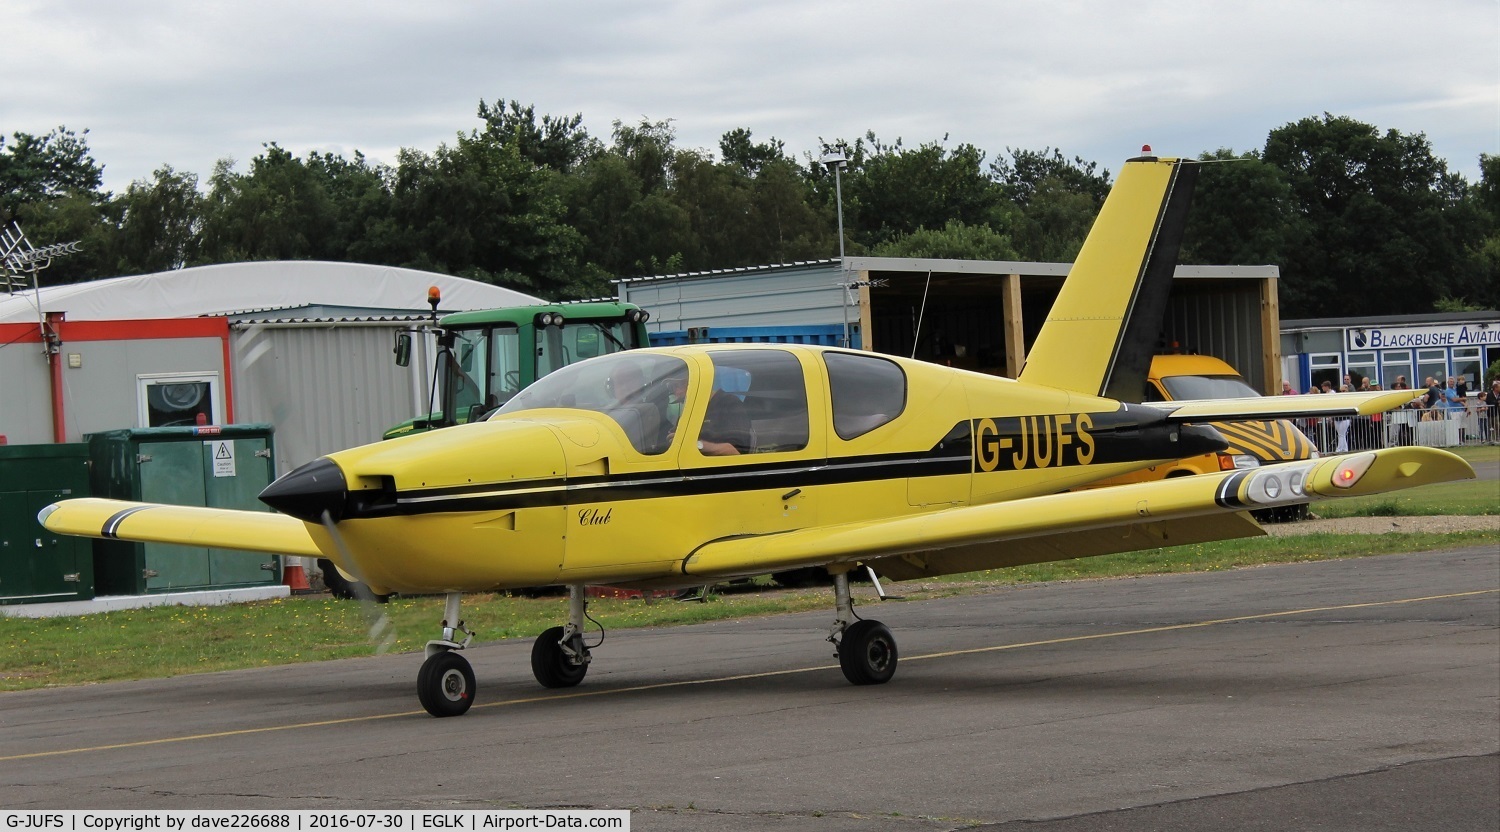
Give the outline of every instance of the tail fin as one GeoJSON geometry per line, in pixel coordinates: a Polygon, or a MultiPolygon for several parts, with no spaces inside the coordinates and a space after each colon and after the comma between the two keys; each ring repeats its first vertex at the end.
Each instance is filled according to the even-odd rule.
{"type": "Polygon", "coordinates": [[[1189,161],[1143,157],[1125,162],[1019,374],[1019,381],[1129,401],[1139,400],[1161,328],[1199,165],[1189,161]]]}

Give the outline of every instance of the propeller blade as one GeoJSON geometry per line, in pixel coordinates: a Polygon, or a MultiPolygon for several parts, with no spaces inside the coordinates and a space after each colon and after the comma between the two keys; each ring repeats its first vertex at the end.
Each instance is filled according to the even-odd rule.
{"type": "Polygon", "coordinates": [[[355,590],[368,626],[368,637],[375,645],[375,655],[383,655],[394,647],[397,638],[394,624],[387,613],[378,605],[367,583],[329,510],[323,510],[320,521],[328,532],[338,550],[341,562],[345,564],[359,583],[355,590]]]}

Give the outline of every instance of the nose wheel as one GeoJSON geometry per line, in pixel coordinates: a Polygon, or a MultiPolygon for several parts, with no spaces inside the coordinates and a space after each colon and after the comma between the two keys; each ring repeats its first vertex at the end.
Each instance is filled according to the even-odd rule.
{"type": "Polygon", "coordinates": [[[470,664],[465,658],[451,650],[443,650],[432,655],[424,662],[419,672],[417,685],[419,700],[426,711],[436,717],[448,717],[462,715],[471,707],[476,686],[476,680],[470,664]]]}
{"type": "Polygon", "coordinates": [[[419,671],[417,681],[418,698],[424,709],[434,717],[449,717],[462,715],[472,706],[477,688],[476,680],[470,663],[459,653],[473,641],[473,635],[459,618],[461,593],[449,593],[445,600],[445,612],[441,639],[429,641],[426,646],[426,658],[419,671]]]}

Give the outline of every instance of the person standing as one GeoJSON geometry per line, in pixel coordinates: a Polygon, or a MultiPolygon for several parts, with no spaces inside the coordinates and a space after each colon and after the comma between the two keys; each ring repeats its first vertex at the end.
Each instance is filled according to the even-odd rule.
{"type": "MultiPolygon", "coordinates": [[[[1457,376],[1454,388],[1457,398],[1458,407],[1455,417],[1461,421],[1460,434],[1465,438],[1460,441],[1466,441],[1469,436],[1469,418],[1471,411],[1468,396],[1467,374],[1462,373],[1457,376]]],[[[1477,424],[1473,430],[1477,435],[1477,424]]]]}
{"type": "Polygon", "coordinates": [[[1497,438],[1497,404],[1500,401],[1500,379],[1495,379],[1488,390],[1481,389],[1477,402],[1477,408],[1479,436],[1480,441],[1487,444],[1494,442],[1497,438]]]}

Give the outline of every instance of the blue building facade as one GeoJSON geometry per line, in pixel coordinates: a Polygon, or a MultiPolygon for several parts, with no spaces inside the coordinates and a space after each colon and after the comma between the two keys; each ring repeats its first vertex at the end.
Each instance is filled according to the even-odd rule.
{"type": "Polygon", "coordinates": [[[1284,378],[1303,393],[1329,380],[1337,390],[1346,374],[1357,384],[1364,378],[1390,390],[1402,378],[1413,388],[1420,388],[1427,377],[1465,376],[1471,392],[1488,383],[1487,368],[1500,359],[1500,311],[1484,311],[1282,321],[1281,334],[1284,378]]]}

